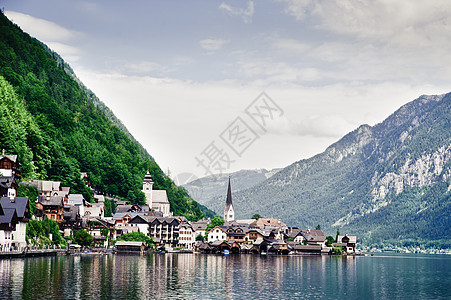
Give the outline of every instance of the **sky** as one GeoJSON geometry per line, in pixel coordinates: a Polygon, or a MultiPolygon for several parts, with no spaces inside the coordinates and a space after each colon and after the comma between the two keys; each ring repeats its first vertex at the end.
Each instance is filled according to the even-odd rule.
{"type": "Polygon", "coordinates": [[[243,0],[165,1],[134,0],[130,1],[22,0],[0,0],[6,16],[32,36],[47,44],[70,64],[79,79],[108,106],[155,159],[162,169],[173,177],[189,174],[199,177],[214,173],[228,173],[242,169],[279,168],[320,153],[347,133],[364,124],[374,125],[382,121],[402,105],[424,94],[443,94],[451,91],[451,2],[446,0],[385,0],[381,1],[369,0],[272,0],[250,1],[243,0]]]}

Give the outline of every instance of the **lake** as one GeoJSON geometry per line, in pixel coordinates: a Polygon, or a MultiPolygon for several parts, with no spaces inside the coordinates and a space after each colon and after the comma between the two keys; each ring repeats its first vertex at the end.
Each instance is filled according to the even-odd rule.
{"type": "Polygon", "coordinates": [[[46,257],[0,260],[0,299],[212,299],[409,299],[451,299],[451,257],[443,255],[379,255],[371,257],[309,256],[283,256],[233,255],[227,256],[195,254],[152,254],[147,256],[98,255],[46,257]]]}

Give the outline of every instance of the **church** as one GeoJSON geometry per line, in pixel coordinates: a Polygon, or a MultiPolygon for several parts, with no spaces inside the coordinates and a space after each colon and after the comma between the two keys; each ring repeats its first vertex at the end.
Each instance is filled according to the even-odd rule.
{"type": "Polygon", "coordinates": [[[224,221],[227,222],[234,221],[234,210],[232,202],[232,198],[231,187],[230,178],[229,176],[228,188],[226,200],[226,203],[224,211],[224,221]]]}
{"type": "Polygon", "coordinates": [[[153,190],[153,181],[151,176],[148,171],[144,178],[143,183],[143,187],[142,191],[145,195],[146,199],[146,203],[149,207],[152,210],[160,212],[163,214],[163,217],[172,216],[170,209],[170,204],[167,195],[166,190],[153,190]]]}

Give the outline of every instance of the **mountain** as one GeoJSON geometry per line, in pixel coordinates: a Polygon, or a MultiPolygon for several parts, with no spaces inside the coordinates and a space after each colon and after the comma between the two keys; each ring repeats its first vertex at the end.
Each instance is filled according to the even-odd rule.
{"type": "MultiPolygon", "coordinates": [[[[303,227],[319,225],[333,236],[338,228],[341,233],[354,233],[359,235],[359,241],[370,244],[387,243],[406,245],[422,243],[451,247],[451,197],[451,94],[433,96],[423,96],[403,106],[381,123],[374,126],[363,125],[327,148],[324,152],[311,158],[296,162],[280,171],[272,177],[253,187],[233,194],[233,200],[236,218],[247,218],[256,213],[281,219],[288,224],[303,227]]],[[[204,203],[218,213],[222,212],[224,205],[224,199],[220,197],[204,203]]]]}
{"type": "Polygon", "coordinates": [[[23,179],[44,179],[61,181],[63,185],[71,187],[73,192],[83,193],[88,200],[92,197],[92,193],[80,179],[80,171],[88,172],[91,184],[97,191],[122,197],[133,203],[143,202],[145,198],[141,191],[144,175],[149,170],[155,183],[153,188],[166,190],[174,214],[183,215],[192,220],[197,220],[203,216],[201,208],[187,193],[185,189],[177,187],[163,172],[153,159],[131,135],[110,110],[69,71],[70,67],[58,56],[41,43],[24,32],[0,13],[0,147],[8,153],[15,153],[19,155],[23,179]]]}
{"type": "Polygon", "coordinates": [[[196,201],[202,204],[208,203],[212,198],[220,196],[225,197],[227,190],[227,185],[229,177],[230,177],[234,192],[249,188],[269,178],[282,169],[274,169],[269,171],[265,169],[257,169],[255,170],[241,170],[236,172],[216,175],[212,175],[196,179],[182,185],[196,201]]]}

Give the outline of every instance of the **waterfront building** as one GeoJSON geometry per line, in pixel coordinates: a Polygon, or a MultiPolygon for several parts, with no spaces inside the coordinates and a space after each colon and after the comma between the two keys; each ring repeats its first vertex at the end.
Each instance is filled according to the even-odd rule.
{"type": "Polygon", "coordinates": [[[178,245],[179,247],[183,247],[187,249],[193,249],[195,241],[195,231],[190,223],[186,222],[182,222],[179,227],[179,236],[178,245]]]}
{"type": "Polygon", "coordinates": [[[26,246],[26,225],[31,217],[28,199],[27,197],[2,197],[0,200],[0,251],[6,251],[17,250],[22,251],[26,246]]]}
{"type": "Polygon", "coordinates": [[[353,235],[339,235],[338,234],[336,243],[333,243],[332,246],[337,246],[342,247],[343,251],[347,253],[355,253],[355,249],[357,242],[357,236],[353,235]]]}
{"type": "Polygon", "coordinates": [[[227,234],[226,227],[222,226],[216,226],[208,231],[207,238],[207,242],[224,241],[228,240],[227,239],[227,234]]]}

